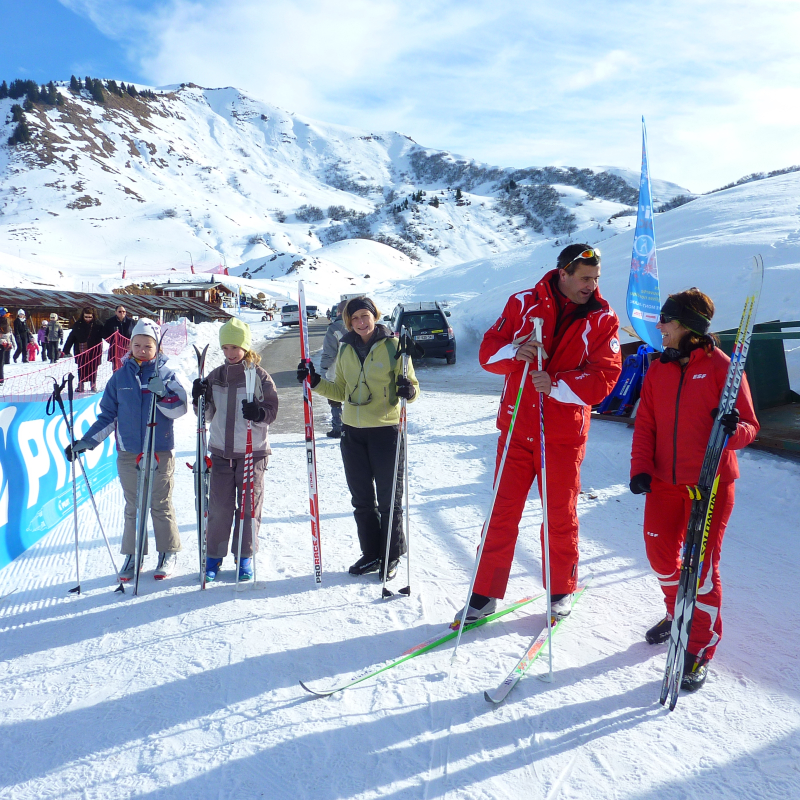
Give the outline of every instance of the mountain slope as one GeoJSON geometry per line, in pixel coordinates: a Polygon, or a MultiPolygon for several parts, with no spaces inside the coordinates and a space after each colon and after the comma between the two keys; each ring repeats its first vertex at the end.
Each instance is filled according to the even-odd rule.
{"type": "MultiPolygon", "coordinates": [[[[32,143],[0,148],[0,251],[27,260],[40,281],[50,282],[47,268],[60,270],[66,281],[91,281],[109,290],[125,281],[210,270],[220,264],[252,273],[261,266],[259,278],[282,278],[286,262],[342,239],[372,239],[397,248],[420,265],[453,264],[566,235],[605,237],[628,223],[608,218],[636,202],[636,189],[613,172],[559,168],[502,169],[422,147],[397,132],[372,133],[308,120],[230,89],[205,89],[189,84],[144,97],[107,92],[101,105],[85,90],[79,93],[58,87],[63,103],[57,107],[36,103],[24,114],[32,133],[32,143]]],[[[15,99],[0,100],[3,143],[14,129],[10,112],[15,99]]],[[[681,188],[669,186],[663,201],[681,188]]]]}

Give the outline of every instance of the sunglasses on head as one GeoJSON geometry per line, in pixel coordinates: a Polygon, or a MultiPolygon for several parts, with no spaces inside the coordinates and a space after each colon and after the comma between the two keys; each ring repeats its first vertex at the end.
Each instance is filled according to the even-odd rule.
{"type": "Polygon", "coordinates": [[[599,262],[601,257],[599,249],[588,248],[577,255],[569,262],[560,268],[565,269],[578,260],[594,260],[599,262]]]}

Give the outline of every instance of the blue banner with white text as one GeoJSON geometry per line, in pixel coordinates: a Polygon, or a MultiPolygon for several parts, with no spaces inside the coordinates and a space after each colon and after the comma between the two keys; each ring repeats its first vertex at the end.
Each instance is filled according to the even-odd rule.
{"type": "MultiPolygon", "coordinates": [[[[0,403],[0,568],[8,564],[72,513],[72,472],[63,450],[69,441],[66,423],[58,407],[54,416],[46,416],[46,402],[25,402],[0,403]]],[[[101,445],[81,456],[94,494],[117,476],[115,436],[110,436],[101,445]]],[[[101,393],[74,400],[75,438],[80,438],[97,418],[101,393]]],[[[88,499],[88,491],[80,470],[76,467],[78,505],[88,499]]]]}
{"type": "Polygon", "coordinates": [[[659,287],[652,199],[648,161],[645,123],[642,117],[642,159],[637,220],[635,230],[627,298],[627,314],[635,333],[646,343],[658,351],[662,351],[661,336],[656,328],[659,318],[661,305],[659,287]]]}

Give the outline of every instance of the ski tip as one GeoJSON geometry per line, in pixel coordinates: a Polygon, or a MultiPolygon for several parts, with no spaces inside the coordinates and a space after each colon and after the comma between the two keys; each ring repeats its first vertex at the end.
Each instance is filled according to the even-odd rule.
{"type": "Polygon", "coordinates": [[[494,705],[498,705],[498,701],[495,700],[489,692],[490,691],[485,691],[484,694],[484,699],[488,702],[494,705]]]}
{"type": "Polygon", "coordinates": [[[406,587],[401,588],[398,593],[403,595],[406,596],[410,596],[411,592],[410,586],[406,586],[406,587]]]}
{"type": "Polygon", "coordinates": [[[382,592],[382,598],[385,599],[394,596],[394,595],[395,594],[385,587],[383,587],[382,592]]]}
{"type": "Polygon", "coordinates": [[[299,681],[300,686],[307,692],[315,697],[325,697],[330,695],[330,692],[320,692],[313,689],[306,685],[303,681],[299,681]]]}

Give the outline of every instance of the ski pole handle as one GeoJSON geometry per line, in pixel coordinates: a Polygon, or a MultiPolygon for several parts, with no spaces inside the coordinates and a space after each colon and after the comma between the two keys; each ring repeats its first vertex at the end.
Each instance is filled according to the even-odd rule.
{"type": "Polygon", "coordinates": [[[538,371],[542,371],[543,367],[543,346],[542,337],[543,319],[537,317],[533,319],[534,327],[534,335],[540,346],[537,349],[537,353],[538,371]]]}

